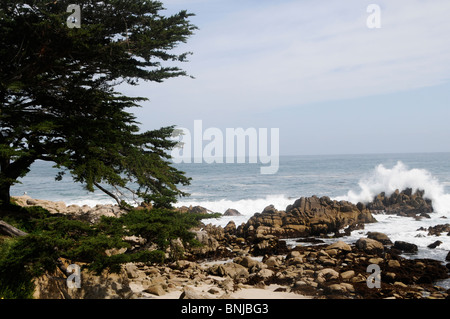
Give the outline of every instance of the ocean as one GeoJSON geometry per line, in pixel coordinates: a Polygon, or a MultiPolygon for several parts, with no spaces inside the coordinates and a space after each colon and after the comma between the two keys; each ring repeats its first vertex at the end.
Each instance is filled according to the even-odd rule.
{"type": "MultiPolygon", "coordinates": [[[[445,233],[438,237],[428,236],[426,231],[416,231],[421,227],[427,228],[439,224],[450,223],[450,153],[425,153],[421,154],[381,154],[347,155],[293,156],[281,156],[278,173],[271,175],[261,175],[260,170],[261,164],[239,163],[221,164],[189,163],[173,164],[193,179],[191,185],[181,188],[192,195],[180,199],[176,206],[200,205],[214,212],[224,213],[229,207],[238,210],[243,216],[224,217],[217,219],[210,219],[205,222],[223,226],[233,219],[237,225],[247,221],[254,213],[261,212],[267,205],[274,205],[277,209],[282,210],[299,198],[315,195],[320,196],[328,196],[333,199],[350,201],[354,203],[371,201],[380,192],[390,193],[398,189],[402,190],[408,187],[425,190],[425,196],[431,199],[435,210],[430,219],[424,218],[418,221],[411,218],[376,214],[377,223],[367,224],[364,230],[353,232],[351,236],[340,239],[351,243],[364,236],[369,231],[379,231],[388,235],[392,241],[401,240],[413,243],[419,246],[419,254],[410,257],[417,258],[431,258],[444,261],[445,257],[450,249],[450,237],[445,233]],[[434,250],[426,247],[437,240],[444,242],[434,250]]],[[[114,203],[112,199],[101,192],[89,193],[81,185],[73,183],[69,175],[57,182],[54,178],[57,172],[50,163],[38,162],[32,165],[30,173],[21,180],[22,184],[15,185],[11,192],[13,196],[27,194],[34,198],[65,202],[69,204],[88,205],[93,206],[97,204],[114,203]]],[[[330,242],[336,239],[325,239],[330,242]]],[[[291,240],[288,244],[296,244],[291,240]]]]}

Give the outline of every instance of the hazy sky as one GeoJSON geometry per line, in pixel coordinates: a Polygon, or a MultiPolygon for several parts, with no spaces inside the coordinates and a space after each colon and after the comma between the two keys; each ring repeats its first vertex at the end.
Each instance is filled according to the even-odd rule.
{"type": "Polygon", "coordinates": [[[187,77],[168,80],[161,84],[143,82],[137,87],[123,88],[124,94],[148,97],[151,101],[135,112],[144,129],[154,129],[171,124],[191,129],[195,120],[202,120],[204,128],[280,128],[280,153],[284,155],[413,152],[450,152],[450,0],[391,0],[387,1],[327,0],[162,0],[169,14],[185,9],[197,15],[191,21],[200,28],[192,38],[177,50],[194,52],[189,62],[181,65],[195,80],[187,77]],[[381,7],[381,28],[369,29],[366,22],[369,15],[366,8],[373,3],[381,7]]]}

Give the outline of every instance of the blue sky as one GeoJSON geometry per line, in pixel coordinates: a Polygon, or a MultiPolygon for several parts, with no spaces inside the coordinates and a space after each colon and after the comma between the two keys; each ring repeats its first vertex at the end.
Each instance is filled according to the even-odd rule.
{"type": "Polygon", "coordinates": [[[197,15],[191,21],[200,28],[189,41],[178,48],[180,52],[193,51],[190,62],[182,65],[196,79],[184,78],[171,79],[161,84],[143,82],[137,87],[123,87],[124,94],[149,97],[150,101],[134,112],[145,130],[174,124],[191,129],[195,120],[203,120],[203,127],[232,128],[280,128],[280,155],[418,152],[450,152],[450,18],[450,0],[425,1],[421,0],[370,1],[354,0],[339,1],[327,0],[272,0],[162,0],[169,14],[184,9],[197,15]],[[381,7],[381,29],[368,29],[366,22],[370,14],[365,11],[372,2],[381,7]]]}

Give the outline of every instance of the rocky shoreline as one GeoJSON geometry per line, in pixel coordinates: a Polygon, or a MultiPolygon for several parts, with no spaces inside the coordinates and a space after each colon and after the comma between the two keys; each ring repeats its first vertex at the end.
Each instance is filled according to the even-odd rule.
{"type": "MultiPolygon", "coordinates": [[[[173,243],[184,251],[183,259],[163,265],[147,265],[140,263],[126,263],[119,274],[104,273],[98,277],[86,271],[82,271],[82,285],[80,289],[68,289],[66,283],[67,274],[60,270],[36,279],[35,298],[87,298],[102,299],[106,298],[191,299],[231,299],[235,298],[264,299],[281,298],[285,299],[302,298],[359,299],[449,299],[450,291],[436,285],[436,281],[449,278],[450,252],[447,258],[447,266],[433,259],[410,259],[400,256],[406,252],[414,252],[414,245],[400,241],[392,242],[385,234],[373,232],[350,245],[338,239],[354,230],[363,228],[364,224],[376,222],[373,212],[380,210],[416,218],[427,218],[426,214],[432,213],[432,203],[423,198],[423,193],[407,190],[393,194],[389,199],[382,193],[367,205],[333,201],[326,197],[301,198],[281,212],[270,206],[240,225],[230,221],[226,227],[207,225],[192,229],[201,247],[184,247],[180,240],[173,243]],[[284,238],[300,237],[307,238],[324,236],[333,232],[337,240],[332,244],[298,245],[293,248],[287,248],[284,238]],[[380,287],[369,288],[374,274],[367,268],[375,264],[381,275],[380,287]]],[[[98,205],[94,208],[70,206],[64,204],[36,200],[22,196],[15,199],[19,205],[40,205],[52,212],[65,214],[94,223],[102,216],[120,216],[123,212],[115,205],[98,205]]],[[[448,231],[446,225],[437,225],[428,231],[441,233],[448,231]]],[[[140,238],[133,238],[134,245],[145,245],[140,238]]],[[[203,208],[182,208],[184,213],[203,208]]]]}

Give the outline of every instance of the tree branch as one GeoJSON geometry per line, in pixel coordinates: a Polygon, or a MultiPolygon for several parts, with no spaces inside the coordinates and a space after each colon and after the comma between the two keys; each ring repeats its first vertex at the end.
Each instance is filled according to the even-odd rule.
{"type": "Polygon", "coordinates": [[[103,187],[96,182],[93,183],[93,184],[102,191],[111,197],[116,201],[120,208],[127,210],[129,210],[128,208],[123,205],[122,206],[122,201],[115,195],[114,194],[103,187]]]}
{"type": "Polygon", "coordinates": [[[0,220],[0,234],[12,237],[22,237],[28,235],[27,233],[20,230],[9,224],[5,222],[0,220]]]}

